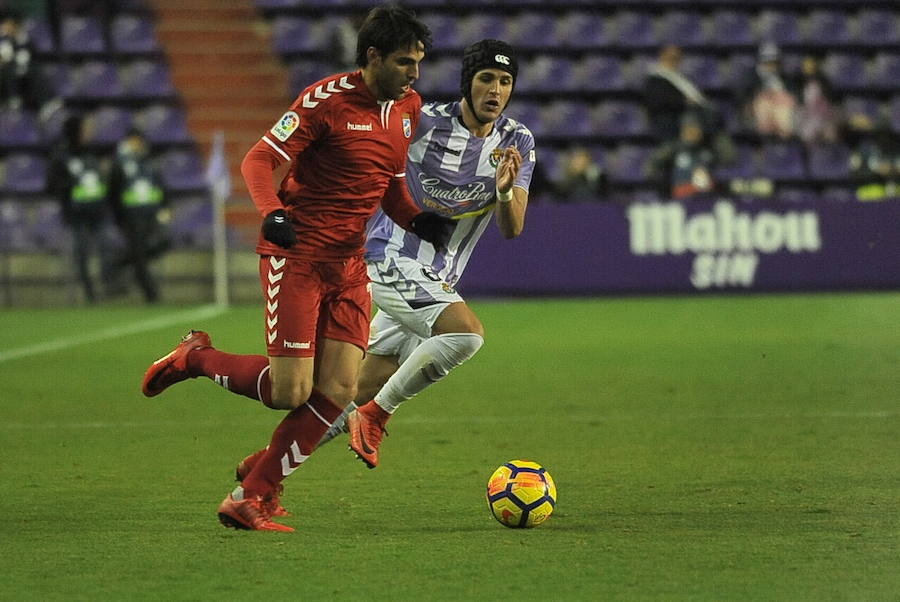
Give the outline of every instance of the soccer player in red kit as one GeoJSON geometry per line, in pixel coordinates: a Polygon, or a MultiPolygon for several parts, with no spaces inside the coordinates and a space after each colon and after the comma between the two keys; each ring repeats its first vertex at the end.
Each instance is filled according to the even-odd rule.
{"type": "Polygon", "coordinates": [[[258,248],[266,317],[265,338],[269,357],[231,355],[212,348],[208,334],[192,330],[172,352],[154,363],[144,376],[143,392],[150,397],[187,378],[206,376],[233,392],[257,399],[270,408],[290,410],[276,429],[267,448],[242,462],[241,483],[219,506],[219,519],[224,525],[241,529],[290,531],[294,530],[270,519],[284,513],[279,501],[282,481],[301,465],[355,393],[360,364],[367,346],[371,300],[367,271],[363,258],[367,222],[379,206],[399,224],[439,246],[446,245],[452,225],[448,219],[421,211],[410,198],[405,180],[406,155],[418,118],[422,98],[410,87],[417,78],[419,64],[431,42],[430,31],[413,13],[394,4],[372,9],[359,30],[357,52],[358,71],[330,76],[304,89],[290,108],[248,153],[240,166],[252,198],[264,218],[258,248]],[[287,160],[292,164],[277,193],[271,183],[274,170],[287,160]]]}

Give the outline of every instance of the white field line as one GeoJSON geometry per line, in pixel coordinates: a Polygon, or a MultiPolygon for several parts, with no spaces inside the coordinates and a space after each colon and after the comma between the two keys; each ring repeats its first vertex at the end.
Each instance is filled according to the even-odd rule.
{"type": "MultiPolygon", "coordinates": [[[[188,424],[190,428],[219,428],[233,423],[224,420],[204,420],[187,423],[176,420],[154,421],[120,421],[62,422],[49,423],[44,421],[28,422],[12,422],[0,423],[0,431],[59,429],[90,430],[138,428],[144,430],[149,428],[176,427],[188,424]]],[[[900,411],[870,411],[868,412],[836,412],[793,414],[735,414],[727,415],[705,414],[676,414],[666,417],[667,420],[722,420],[726,421],[757,420],[806,420],[829,419],[837,420],[848,419],[875,420],[900,418],[900,411]]],[[[431,424],[472,424],[524,422],[507,416],[442,416],[440,417],[414,417],[398,418],[397,423],[426,425],[431,424]]],[[[560,417],[560,421],[582,423],[592,420],[603,422],[622,422],[636,420],[646,420],[646,415],[587,416],[580,414],[560,417]]],[[[269,424],[260,420],[259,425],[269,424]]],[[[270,411],[266,414],[279,414],[270,411]]]]}
{"type": "Polygon", "coordinates": [[[214,317],[226,312],[226,308],[218,305],[209,305],[194,309],[146,320],[111,327],[95,331],[45,342],[41,342],[21,347],[0,351],[0,363],[46,353],[64,350],[83,345],[95,343],[120,337],[165,328],[175,324],[214,317]]]}

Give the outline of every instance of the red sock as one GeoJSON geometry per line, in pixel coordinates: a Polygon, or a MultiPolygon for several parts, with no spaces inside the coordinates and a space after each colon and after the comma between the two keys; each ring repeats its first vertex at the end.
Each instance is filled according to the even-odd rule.
{"type": "Polygon", "coordinates": [[[192,377],[205,376],[213,380],[227,390],[262,402],[266,407],[271,407],[271,383],[269,375],[269,362],[267,357],[259,355],[236,355],[223,352],[213,348],[206,348],[193,351],[188,355],[188,372],[192,377]]]}
{"type": "Polygon", "coordinates": [[[246,496],[263,496],[273,491],[278,484],[295,470],[311,455],[329,427],[341,415],[342,410],[316,388],[306,403],[288,413],[274,432],[268,448],[242,483],[246,496]]]}

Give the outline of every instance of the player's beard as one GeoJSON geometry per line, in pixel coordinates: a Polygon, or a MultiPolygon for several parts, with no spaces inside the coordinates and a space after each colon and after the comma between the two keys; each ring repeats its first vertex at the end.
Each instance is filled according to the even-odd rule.
{"type": "Polygon", "coordinates": [[[411,85],[407,77],[399,75],[389,70],[385,70],[376,72],[376,83],[382,94],[388,99],[397,100],[403,97],[407,92],[402,88],[407,84],[411,85]]]}

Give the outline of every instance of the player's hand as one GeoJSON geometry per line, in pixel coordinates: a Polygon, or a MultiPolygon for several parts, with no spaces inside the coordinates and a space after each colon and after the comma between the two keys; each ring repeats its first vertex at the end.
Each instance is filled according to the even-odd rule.
{"type": "Polygon", "coordinates": [[[285,249],[292,247],[297,241],[297,237],[286,211],[281,208],[270,213],[265,217],[262,227],[262,234],[265,239],[285,249]]]}
{"type": "Polygon", "coordinates": [[[429,212],[423,212],[416,215],[411,222],[411,228],[414,233],[422,239],[432,244],[439,250],[446,249],[455,227],[454,220],[429,212]]]}
{"type": "Polygon", "coordinates": [[[515,180],[519,173],[521,166],[522,159],[521,155],[516,147],[509,147],[504,150],[496,171],[496,181],[497,189],[501,192],[507,192],[511,190],[515,180]]]}

